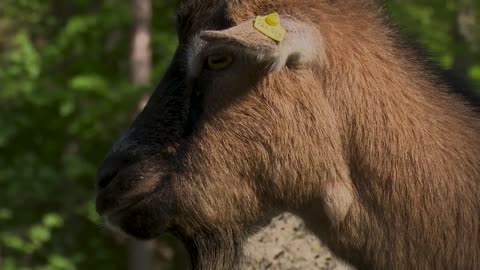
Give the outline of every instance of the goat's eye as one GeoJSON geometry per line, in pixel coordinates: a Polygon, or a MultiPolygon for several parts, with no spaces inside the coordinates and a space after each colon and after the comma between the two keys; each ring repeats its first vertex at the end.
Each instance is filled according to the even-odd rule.
{"type": "Polygon", "coordinates": [[[225,69],[230,66],[233,61],[233,60],[232,56],[228,55],[210,55],[206,60],[206,68],[213,71],[220,71],[225,69]]]}

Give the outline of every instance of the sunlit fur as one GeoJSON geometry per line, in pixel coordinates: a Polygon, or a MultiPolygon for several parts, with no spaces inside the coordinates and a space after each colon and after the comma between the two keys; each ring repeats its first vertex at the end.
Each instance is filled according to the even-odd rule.
{"type": "MultiPolygon", "coordinates": [[[[135,193],[146,179],[152,192],[140,203],[125,211],[117,225],[130,234],[156,236],[156,227],[167,227],[185,241],[191,253],[195,269],[234,269],[241,264],[243,241],[275,215],[288,210],[303,218],[312,232],[328,245],[336,255],[359,269],[480,269],[480,118],[468,101],[461,98],[416,55],[387,23],[383,12],[373,1],[361,0],[325,1],[317,0],[185,0],[181,9],[178,29],[180,44],[171,66],[143,113],[139,116],[125,141],[130,147],[117,146],[123,156],[130,156],[131,161],[120,176],[109,188],[119,199],[123,195],[116,186],[129,182],[130,193],[135,193]],[[234,65],[219,74],[200,70],[193,76],[188,76],[189,58],[203,49],[192,49],[198,42],[202,31],[227,29],[274,11],[318,32],[317,54],[306,66],[284,66],[274,72],[258,59],[240,56],[237,49],[234,65]],[[199,113],[191,113],[194,105],[202,108],[199,113]],[[192,96],[194,92],[202,93],[199,99],[192,96]]],[[[114,150],[107,162],[120,154],[114,150]]]]}

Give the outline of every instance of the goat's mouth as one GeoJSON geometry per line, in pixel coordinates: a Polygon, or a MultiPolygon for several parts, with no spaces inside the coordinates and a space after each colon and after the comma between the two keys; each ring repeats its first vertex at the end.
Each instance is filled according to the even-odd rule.
{"type": "Polygon", "coordinates": [[[155,195],[151,195],[141,200],[134,202],[130,205],[104,215],[107,224],[115,230],[119,230],[122,232],[139,239],[146,240],[155,238],[164,232],[165,232],[168,225],[168,216],[159,207],[154,207],[155,203],[155,195]]]}
{"type": "Polygon", "coordinates": [[[126,198],[119,197],[115,197],[110,194],[102,192],[102,193],[98,194],[96,200],[96,206],[97,212],[103,216],[107,217],[113,215],[124,212],[130,208],[132,208],[143,201],[148,198],[152,194],[140,194],[135,196],[131,196],[126,198]]]}
{"type": "Polygon", "coordinates": [[[172,196],[168,194],[168,177],[163,174],[149,175],[142,173],[138,166],[133,165],[120,171],[106,188],[99,191],[96,198],[96,205],[97,211],[105,220],[106,224],[115,231],[120,231],[136,238],[143,239],[152,239],[164,232],[169,222],[169,215],[166,214],[170,208],[172,196]]]}

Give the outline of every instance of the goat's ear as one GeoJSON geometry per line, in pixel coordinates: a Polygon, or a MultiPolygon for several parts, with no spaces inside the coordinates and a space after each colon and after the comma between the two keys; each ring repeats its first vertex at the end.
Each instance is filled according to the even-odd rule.
{"type": "Polygon", "coordinates": [[[286,31],[284,38],[281,42],[277,42],[263,34],[254,28],[254,21],[248,21],[228,29],[220,31],[205,31],[200,34],[200,38],[214,45],[212,46],[228,47],[239,53],[250,55],[259,62],[268,66],[271,71],[277,71],[281,69],[285,66],[302,66],[307,65],[315,60],[321,48],[318,43],[321,42],[321,36],[315,28],[305,23],[301,23],[290,19],[284,19],[282,25],[286,31]]]}

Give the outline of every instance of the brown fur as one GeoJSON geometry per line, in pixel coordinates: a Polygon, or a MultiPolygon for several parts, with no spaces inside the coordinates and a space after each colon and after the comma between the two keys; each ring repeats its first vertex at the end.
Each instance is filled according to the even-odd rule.
{"type": "Polygon", "coordinates": [[[313,232],[330,247],[336,255],[360,269],[480,269],[480,117],[415,55],[386,23],[382,12],[373,1],[359,0],[332,1],[294,0],[269,1],[261,0],[189,0],[180,11],[179,33],[181,44],[168,72],[144,111],[135,122],[126,139],[112,152],[99,172],[100,179],[97,206],[110,222],[136,237],[151,238],[167,227],[184,240],[190,248],[195,267],[199,269],[232,269],[240,264],[242,242],[273,216],[283,211],[290,211],[302,217],[313,232]],[[316,28],[321,36],[315,61],[305,66],[286,66],[276,73],[262,69],[262,63],[247,59],[231,67],[232,76],[203,73],[189,82],[186,52],[201,31],[226,29],[275,10],[316,28]],[[203,112],[190,131],[188,120],[192,110],[191,93],[203,88],[203,112]]]}

